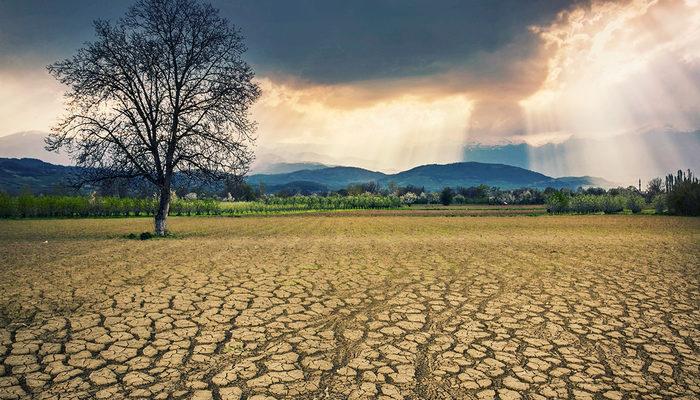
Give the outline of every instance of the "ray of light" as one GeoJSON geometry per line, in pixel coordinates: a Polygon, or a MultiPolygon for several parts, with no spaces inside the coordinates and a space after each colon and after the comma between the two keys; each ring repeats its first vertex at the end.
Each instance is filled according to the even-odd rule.
{"type": "Polygon", "coordinates": [[[436,161],[452,162],[461,160],[462,155],[463,133],[468,125],[472,103],[465,95],[453,95],[435,98],[428,98],[407,94],[357,107],[347,108],[334,107],[323,101],[310,89],[292,88],[263,78],[261,84],[265,95],[254,111],[260,123],[260,131],[264,133],[259,143],[262,148],[285,145],[285,151],[307,152],[306,158],[313,158],[315,153],[320,153],[331,159],[343,160],[366,168],[384,170],[395,170],[436,161]]]}
{"type": "MultiPolygon", "coordinates": [[[[552,26],[535,28],[551,51],[548,76],[541,90],[520,102],[525,114],[526,129],[529,135],[556,134],[605,139],[600,143],[588,140],[566,149],[565,160],[551,160],[532,154],[532,167],[541,171],[557,174],[596,173],[616,179],[628,181],[654,168],[641,167],[642,163],[659,163],[679,157],[680,152],[667,146],[662,154],[640,141],[620,143],[613,147],[609,138],[621,134],[668,130],[694,130],[700,125],[700,7],[697,2],[637,0],[624,2],[601,2],[564,13],[552,26]]],[[[679,165],[687,162],[678,158],[679,165]]]]}

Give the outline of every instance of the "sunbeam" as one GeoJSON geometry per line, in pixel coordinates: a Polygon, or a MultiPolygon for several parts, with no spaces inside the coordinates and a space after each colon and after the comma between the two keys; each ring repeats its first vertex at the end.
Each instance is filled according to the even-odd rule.
{"type": "Polygon", "coordinates": [[[260,147],[274,152],[274,146],[284,146],[287,153],[295,152],[312,158],[322,154],[327,162],[351,162],[357,166],[388,171],[397,170],[435,161],[453,162],[462,160],[463,133],[467,128],[473,104],[466,96],[459,94],[434,98],[407,94],[360,106],[347,107],[335,106],[323,101],[328,95],[325,88],[295,88],[264,79],[260,81],[265,95],[254,111],[260,122],[260,130],[267,134],[260,137],[260,147]]]}
{"type": "MultiPolygon", "coordinates": [[[[698,87],[700,67],[700,7],[696,1],[632,1],[623,3],[602,2],[562,13],[556,22],[550,26],[533,28],[542,38],[550,52],[548,75],[541,89],[519,103],[524,109],[527,135],[555,134],[605,139],[621,134],[655,132],[661,134],[666,130],[687,131],[696,129],[700,120],[700,91],[698,87]]],[[[601,145],[589,141],[584,145],[568,148],[563,161],[531,156],[532,168],[557,174],[602,173],[614,179],[628,181],[634,177],[648,178],[644,175],[653,168],[639,168],[640,160],[651,164],[662,155],[640,142],[628,141],[617,146],[601,145]]],[[[677,149],[665,147],[662,158],[668,159],[678,155],[677,149]]],[[[679,165],[688,161],[679,159],[679,165]]]]}

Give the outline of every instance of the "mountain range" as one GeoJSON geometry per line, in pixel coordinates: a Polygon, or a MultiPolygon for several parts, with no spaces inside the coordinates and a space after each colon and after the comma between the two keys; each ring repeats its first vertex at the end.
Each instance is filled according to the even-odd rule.
{"type": "MultiPolygon", "coordinates": [[[[636,185],[640,178],[645,182],[649,179],[682,169],[700,170],[700,131],[683,132],[660,128],[644,132],[625,134],[600,138],[571,138],[559,143],[549,143],[537,146],[524,143],[516,143],[492,145],[470,144],[463,146],[461,161],[511,165],[538,172],[550,177],[569,176],[600,176],[624,185],[636,185]]],[[[281,174],[304,170],[314,170],[340,165],[352,165],[372,171],[380,170],[386,173],[401,172],[395,166],[388,168],[379,168],[376,160],[357,159],[352,157],[336,158],[312,151],[313,146],[284,146],[276,148],[256,148],[256,160],[251,169],[251,174],[281,174]]],[[[65,153],[51,153],[43,149],[45,132],[31,131],[0,137],[0,157],[13,158],[34,158],[55,164],[69,165],[70,161],[65,153]]]]}
{"type": "Polygon", "coordinates": [[[615,186],[614,184],[603,179],[588,176],[555,178],[519,167],[501,164],[469,162],[423,165],[401,172],[390,174],[354,167],[332,167],[309,170],[308,169],[279,174],[256,174],[248,177],[247,181],[254,185],[264,184],[268,191],[274,192],[292,187],[300,187],[311,184],[317,187],[324,187],[328,190],[336,190],[344,188],[351,184],[358,183],[376,182],[383,186],[393,183],[399,186],[414,185],[432,191],[436,191],[448,186],[453,187],[464,186],[462,187],[477,186],[482,184],[508,189],[527,187],[536,188],[554,187],[559,188],[566,187],[570,188],[598,186],[605,187],[615,186]]]}
{"type": "MultiPolygon", "coordinates": [[[[436,191],[446,187],[489,185],[506,189],[526,187],[537,188],[553,187],[558,188],[566,187],[571,188],[596,186],[609,187],[613,184],[600,178],[588,177],[574,177],[554,178],[526,169],[500,164],[467,162],[463,163],[424,165],[394,174],[387,174],[355,167],[325,167],[314,169],[307,169],[278,174],[254,174],[245,179],[252,185],[264,184],[268,193],[273,193],[285,190],[321,193],[344,188],[351,184],[373,182],[386,186],[391,183],[401,186],[414,185],[432,191],[436,191]]],[[[0,191],[16,194],[26,190],[36,193],[53,193],[65,190],[65,183],[70,176],[81,172],[80,168],[76,167],[56,165],[33,159],[0,158],[0,191]]],[[[223,187],[211,189],[220,192],[223,187]]]]}
{"type": "Polygon", "coordinates": [[[0,192],[4,192],[12,194],[17,194],[27,190],[35,194],[63,192],[65,187],[65,183],[71,175],[79,173],[80,169],[76,167],[51,164],[37,159],[29,158],[0,158],[0,192]]]}

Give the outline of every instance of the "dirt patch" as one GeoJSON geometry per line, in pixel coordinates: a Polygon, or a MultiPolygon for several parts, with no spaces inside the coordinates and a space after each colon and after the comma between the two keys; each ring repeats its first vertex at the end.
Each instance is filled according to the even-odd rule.
{"type": "Polygon", "coordinates": [[[180,236],[169,240],[129,241],[121,236],[150,227],[149,219],[32,221],[0,221],[0,398],[56,398],[65,394],[77,398],[250,398],[256,395],[295,399],[514,398],[521,396],[615,398],[700,396],[700,328],[700,219],[646,216],[586,216],[487,218],[385,216],[381,219],[359,214],[351,216],[297,216],[266,218],[172,218],[171,226],[180,236]]]}

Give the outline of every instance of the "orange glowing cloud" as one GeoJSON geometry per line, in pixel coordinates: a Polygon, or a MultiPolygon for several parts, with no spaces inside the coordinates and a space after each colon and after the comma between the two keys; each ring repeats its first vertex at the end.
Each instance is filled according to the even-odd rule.
{"type": "Polygon", "coordinates": [[[260,122],[259,138],[262,148],[295,146],[374,169],[403,168],[425,162],[446,162],[460,160],[462,146],[468,142],[492,143],[507,140],[537,144],[560,141],[572,136],[600,137],[670,126],[679,130],[697,129],[700,124],[700,95],[698,89],[700,69],[700,8],[695,1],[635,1],[597,2],[562,12],[552,24],[530,28],[540,42],[528,51],[522,51],[525,41],[517,42],[488,54],[483,53],[462,69],[456,68],[434,75],[326,85],[304,83],[287,78],[269,77],[261,80],[264,95],[255,112],[260,122]]]}
{"type": "Polygon", "coordinates": [[[314,84],[286,76],[268,76],[258,80],[264,93],[253,114],[259,123],[259,159],[264,162],[267,154],[296,153],[289,160],[302,158],[308,161],[320,161],[351,164],[373,169],[392,170],[407,168],[424,163],[461,161],[464,144],[470,141],[497,142],[523,132],[522,111],[517,101],[537,91],[545,78],[547,70],[539,49],[524,51],[515,44],[488,54],[480,54],[469,68],[453,69],[435,75],[364,81],[338,84],[314,84]],[[318,158],[319,153],[328,158],[318,158]]]}
{"type": "Polygon", "coordinates": [[[259,123],[259,134],[258,143],[263,153],[267,151],[274,152],[280,148],[285,154],[294,151],[301,153],[315,152],[323,154],[327,159],[317,161],[335,160],[368,168],[389,170],[405,168],[439,159],[457,161],[461,160],[461,145],[472,107],[472,101],[462,93],[436,97],[424,93],[396,95],[359,103],[357,95],[362,96],[364,92],[355,88],[345,87],[317,87],[299,88],[278,83],[268,79],[260,79],[260,84],[264,94],[253,112],[259,123]],[[347,101],[354,105],[338,104],[340,93],[348,95],[347,101]]]}

